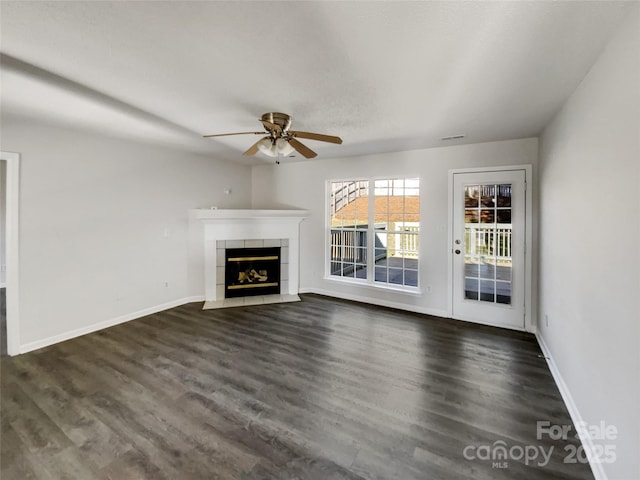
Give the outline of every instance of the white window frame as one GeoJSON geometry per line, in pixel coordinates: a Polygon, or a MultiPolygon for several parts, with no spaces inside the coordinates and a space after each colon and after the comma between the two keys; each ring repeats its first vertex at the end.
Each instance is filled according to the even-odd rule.
{"type": "Polygon", "coordinates": [[[419,179],[419,198],[422,198],[422,178],[418,175],[391,175],[387,176],[349,178],[328,180],[325,185],[325,211],[325,280],[340,282],[361,286],[366,286],[388,290],[393,290],[405,293],[421,294],[421,275],[420,260],[422,247],[420,239],[422,235],[422,217],[419,213],[419,222],[405,222],[406,225],[418,225],[420,230],[417,234],[419,246],[418,251],[417,286],[380,282],[375,281],[375,238],[376,230],[374,221],[368,221],[367,228],[359,230],[367,233],[367,279],[331,275],[331,267],[332,229],[336,229],[331,224],[331,202],[332,184],[338,182],[369,182],[368,219],[375,219],[374,207],[375,203],[375,181],[386,180],[394,180],[419,179]]]}

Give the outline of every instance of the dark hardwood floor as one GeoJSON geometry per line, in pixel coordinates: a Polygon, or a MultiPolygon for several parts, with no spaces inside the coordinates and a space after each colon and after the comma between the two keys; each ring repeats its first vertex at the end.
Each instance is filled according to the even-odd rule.
{"type": "Polygon", "coordinates": [[[589,465],[564,463],[566,445],[578,446],[572,435],[566,442],[535,438],[537,420],[563,425],[572,423],[533,335],[507,331],[311,295],[302,295],[302,302],[201,311],[201,304],[190,304],[20,356],[2,358],[1,479],[21,479],[385,479],[592,479],[589,465]],[[548,464],[514,458],[497,461],[478,459],[501,444],[515,457],[527,449],[554,448],[548,464]]]}

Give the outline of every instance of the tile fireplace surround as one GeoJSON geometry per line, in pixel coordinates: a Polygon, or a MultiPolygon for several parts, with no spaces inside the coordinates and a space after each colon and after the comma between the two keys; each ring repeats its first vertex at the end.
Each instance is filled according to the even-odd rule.
{"type": "Polygon", "coordinates": [[[304,210],[255,210],[233,209],[196,209],[190,211],[191,218],[204,223],[204,265],[205,287],[205,308],[217,308],[282,301],[298,300],[299,276],[299,225],[309,213],[304,210]],[[224,247],[239,246],[241,242],[244,247],[276,245],[286,247],[288,251],[287,257],[282,259],[282,279],[280,296],[253,297],[243,297],[231,299],[224,299],[224,247]]]}

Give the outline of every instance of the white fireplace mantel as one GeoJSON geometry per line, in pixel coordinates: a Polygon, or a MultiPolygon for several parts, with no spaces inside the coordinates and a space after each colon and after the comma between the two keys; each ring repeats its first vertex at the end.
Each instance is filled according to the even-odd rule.
{"type": "Polygon", "coordinates": [[[230,220],[261,219],[290,219],[295,220],[299,223],[310,213],[306,210],[283,210],[227,209],[196,209],[192,210],[194,217],[205,222],[211,221],[230,220]]]}
{"type": "Polygon", "coordinates": [[[205,257],[204,261],[205,275],[205,301],[212,302],[219,300],[216,288],[216,277],[218,264],[217,251],[217,242],[223,240],[252,240],[287,239],[289,251],[288,276],[288,292],[282,292],[297,296],[299,287],[299,225],[310,213],[305,210],[260,210],[238,209],[195,209],[190,211],[190,218],[201,221],[204,225],[204,249],[205,257]]]}

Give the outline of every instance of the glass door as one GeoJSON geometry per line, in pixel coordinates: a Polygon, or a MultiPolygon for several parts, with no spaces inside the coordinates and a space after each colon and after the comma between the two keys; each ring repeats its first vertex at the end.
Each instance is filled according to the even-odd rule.
{"type": "Polygon", "coordinates": [[[455,318],[487,324],[520,329],[524,329],[525,269],[525,170],[520,170],[454,174],[453,225],[453,314],[455,318]]]}

